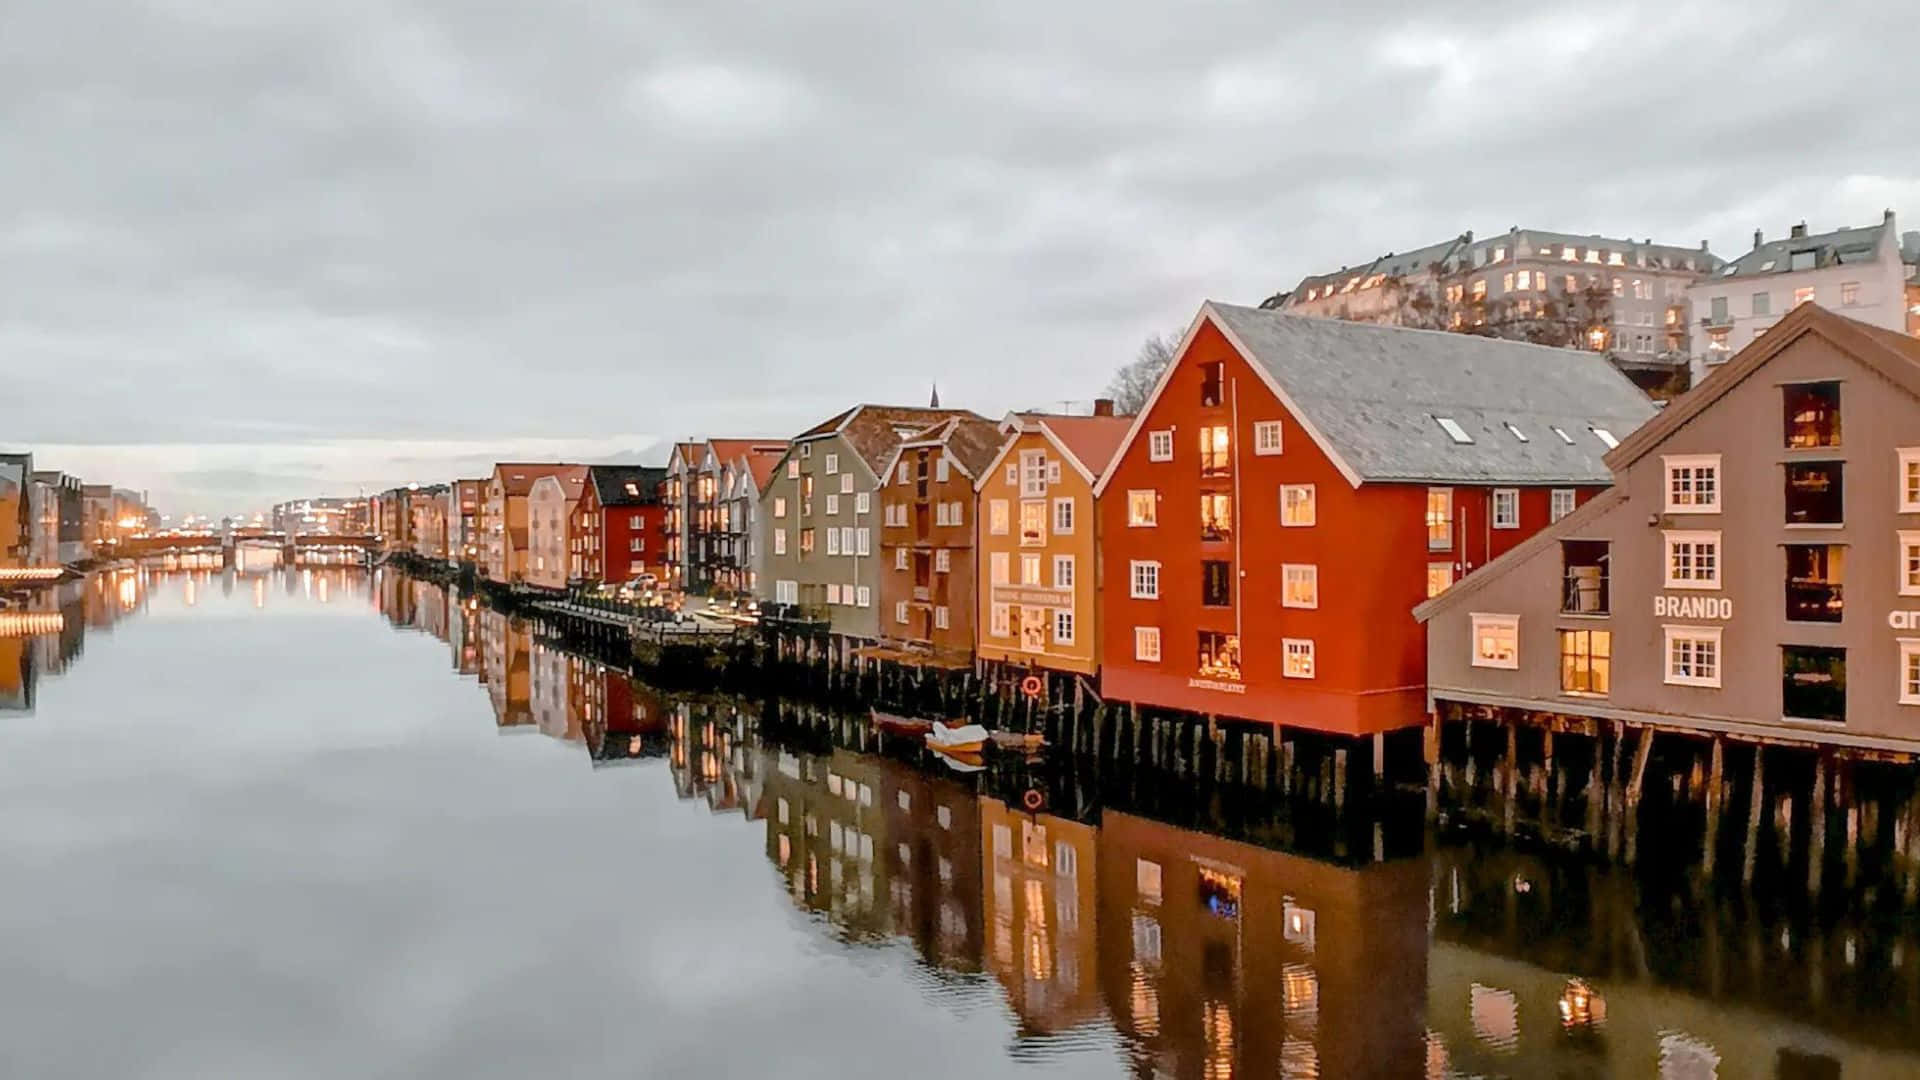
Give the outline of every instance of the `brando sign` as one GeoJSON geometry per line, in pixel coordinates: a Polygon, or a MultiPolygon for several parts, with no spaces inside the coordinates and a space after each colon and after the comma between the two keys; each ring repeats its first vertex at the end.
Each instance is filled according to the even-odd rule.
{"type": "Polygon", "coordinates": [[[1733,612],[1733,600],[1727,597],[1698,595],[1682,596],[1655,595],[1654,599],[1653,612],[1656,617],[1672,618],[1731,620],[1733,612]]]}

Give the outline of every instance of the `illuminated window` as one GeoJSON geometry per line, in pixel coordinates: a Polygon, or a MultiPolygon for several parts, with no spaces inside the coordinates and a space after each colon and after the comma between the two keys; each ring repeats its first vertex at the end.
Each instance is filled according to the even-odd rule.
{"type": "Polygon", "coordinates": [[[1663,456],[1666,481],[1666,513],[1718,513],[1720,508],[1718,500],[1718,473],[1720,466],[1720,455],[1663,456]]]}
{"type": "Polygon", "coordinates": [[[1134,627],[1135,655],[1136,661],[1157,662],[1161,659],[1161,637],[1159,627],[1134,627]]]}
{"type": "Polygon", "coordinates": [[[1453,565],[1449,562],[1434,562],[1427,565],[1427,597],[1431,598],[1438,595],[1450,586],[1453,580],[1453,565]]]}
{"type": "Polygon", "coordinates": [[[777,495],[772,501],[772,516],[776,519],[785,518],[787,511],[787,502],[785,498],[777,495]]]}
{"type": "Polygon", "coordinates": [[[1040,554],[1021,554],[1021,585],[1040,585],[1042,564],[1040,554]]]}
{"type": "Polygon", "coordinates": [[[1453,545],[1453,492],[1451,488],[1428,488],[1425,520],[1429,550],[1450,550],[1453,545]]]}
{"type": "Polygon", "coordinates": [[[1280,489],[1281,524],[1286,527],[1308,527],[1316,524],[1316,492],[1314,484],[1302,485],[1282,485],[1280,489]]]}
{"type": "Polygon", "coordinates": [[[1900,553],[1900,561],[1899,594],[1905,596],[1920,596],[1920,531],[1901,530],[1898,534],[1900,553]]]}
{"type": "Polygon", "coordinates": [[[1283,676],[1290,678],[1312,679],[1315,673],[1315,649],[1313,640],[1301,639],[1283,638],[1283,676]]]}
{"type": "Polygon", "coordinates": [[[1157,525],[1157,508],[1156,493],[1151,490],[1129,490],[1127,494],[1128,502],[1128,523],[1130,527],[1151,527],[1157,525]]]}
{"type": "Polygon", "coordinates": [[[1201,427],[1199,434],[1201,475],[1218,475],[1230,470],[1230,440],[1229,429],[1223,425],[1201,427]]]}
{"type": "Polygon", "coordinates": [[[1139,899],[1146,903],[1157,905],[1161,903],[1163,898],[1163,876],[1160,864],[1143,859],[1136,859],[1136,892],[1139,899]]]}
{"type": "Polygon", "coordinates": [[[1471,617],[1473,644],[1472,665],[1478,667],[1518,669],[1518,616],[1513,615],[1473,613],[1471,617]]]}
{"type": "Polygon", "coordinates": [[[1010,510],[1008,501],[1003,499],[989,500],[989,532],[993,535],[1005,535],[1009,532],[1010,510]]]}
{"type": "Polygon", "coordinates": [[[1318,608],[1317,565],[1305,564],[1283,564],[1283,606],[1291,608],[1318,608]]]}
{"type": "Polygon", "coordinates": [[[1794,307],[1805,303],[1814,302],[1816,295],[1816,289],[1810,286],[1796,289],[1794,293],[1794,307]]]}
{"type": "Polygon", "coordinates": [[[1563,692],[1605,695],[1610,691],[1611,631],[1597,630],[1560,630],[1561,688],[1563,692]]]}
{"type": "Polygon", "coordinates": [[[1041,500],[1030,500],[1020,503],[1020,546],[1042,546],[1046,543],[1048,506],[1046,502],[1041,500]]]}
{"type": "MultiPolygon", "coordinates": [[[[1003,551],[990,553],[990,583],[998,585],[1008,584],[1010,579],[1010,554],[1003,551]]],[[[905,549],[901,549],[901,554],[905,555],[905,549]]]]}
{"type": "Polygon", "coordinates": [[[1899,650],[1899,703],[1903,705],[1920,705],[1920,639],[1904,638],[1898,640],[1899,650]]]}
{"type": "Polygon", "coordinates": [[[1897,450],[1898,472],[1898,513],[1920,513],[1920,448],[1902,448],[1897,450]]]}
{"type": "Polygon", "coordinates": [[[1201,493],[1200,502],[1201,536],[1203,540],[1216,541],[1229,539],[1231,535],[1231,498],[1227,493],[1201,493]]]}

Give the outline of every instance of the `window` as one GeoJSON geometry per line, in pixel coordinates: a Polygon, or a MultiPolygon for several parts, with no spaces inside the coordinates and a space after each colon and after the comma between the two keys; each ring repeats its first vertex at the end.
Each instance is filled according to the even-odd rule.
{"type": "Polygon", "coordinates": [[[1201,381],[1200,404],[1204,407],[1214,407],[1224,403],[1224,361],[1213,361],[1200,364],[1201,381]]]}
{"type": "Polygon", "coordinates": [[[1044,500],[1031,500],[1020,503],[1020,546],[1041,546],[1045,544],[1047,533],[1047,518],[1048,506],[1044,500]]]}
{"type": "Polygon", "coordinates": [[[1005,483],[1010,486],[1019,484],[1019,478],[1018,465],[1015,463],[1008,463],[1005,468],[1005,483]]]}
{"type": "Polygon", "coordinates": [[[855,512],[859,514],[865,514],[870,512],[870,494],[866,492],[862,492],[855,495],[855,512]]]}
{"type": "Polygon", "coordinates": [[[1470,615],[1473,641],[1472,665],[1477,667],[1518,669],[1518,615],[1475,614],[1470,615]]]}
{"type": "Polygon", "coordinates": [[[951,549],[942,548],[934,551],[933,562],[934,572],[945,573],[951,572],[951,549]]]}
{"type": "Polygon", "coordinates": [[[1253,428],[1255,455],[1276,455],[1282,453],[1283,447],[1281,421],[1257,421],[1253,428]]]}
{"type": "Polygon", "coordinates": [[[1198,634],[1197,674],[1203,678],[1213,678],[1237,681],[1241,678],[1238,636],[1217,631],[1201,630],[1198,634]]]}
{"type": "Polygon", "coordinates": [[[908,461],[901,460],[896,471],[896,482],[901,485],[910,483],[912,476],[911,467],[908,461]]]}
{"type": "Polygon", "coordinates": [[[1903,530],[1898,533],[1900,553],[1900,572],[1898,592],[1904,596],[1920,596],[1920,531],[1909,531],[1903,530]]]}
{"type": "Polygon", "coordinates": [[[1716,363],[1720,362],[1731,349],[1728,330],[1723,327],[1709,330],[1707,347],[1709,358],[1716,363]]]}
{"type": "Polygon", "coordinates": [[[1837,462],[1789,462],[1785,468],[1785,522],[1790,525],[1841,525],[1844,519],[1843,482],[1843,463],[1837,462]]]}
{"type": "Polygon", "coordinates": [[[950,478],[950,463],[944,455],[936,460],[935,471],[935,482],[946,483],[950,478]]]}
{"type": "Polygon", "coordinates": [[[839,498],[837,494],[829,494],[825,496],[825,513],[830,516],[839,514],[839,498]]]}
{"type": "Polygon", "coordinates": [[[1162,872],[1159,864],[1143,859],[1136,859],[1136,891],[1139,899],[1145,902],[1157,905],[1161,903],[1163,897],[1162,872]]]}
{"type": "Polygon", "coordinates": [[[870,587],[862,585],[857,587],[856,591],[857,597],[857,606],[863,608],[869,607],[871,602],[871,594],[870,587]]]}
{"type": "Polygon", "coordinates": [[[1222,424],[1200,428],[1199,440],[1201,475],[1222,475],[1230,470],[1229,452],[1230,448],[1229,429],[1222,424]]]}
{"type": "Polygon", "coordinates": [[[1050,460],[1047,464],[1047,483],[1055,485],[1061,483],[1061,463],[1057,460],[1050,460]]]}
{"type": "Polygon", "coordinates": [[[1021,451],[1019,464],[1021,493],[1023,497],[1040,497],[1045,495],[1047,476],[1044,451],[1036,450],[1021,451]]]}
{"type": "Polygon", "coordinates": [[[1290,678],[1312,679],[1315,673],[1315,649],[1313,640],[1303,639],[1283,638],[1283,676],[1290,678]]]}
{"type": "Polygon", "coordinates": [[[827,453],[824,458],[825,462],[824,470],[827,475],[835,475],[838,471],[838,457],[837,453],[827,453]]]}
{"type": "Polygon", "coordinates": [[[1010,579],[1010,555],[1006,552],[992,552],[990,556],[990,583],[997,585],[1009,584],[1010,579]]]}
{"type": "Polygon", "coordinates": [[[1021,584],[1039,586],[1042,582],[1042,567],[1041,556],[1037,554],[1022,554],[1020,558],[1021,562],[1021,584]]]}
{"type": "Polygon", "coordinates": [[[1453,443],[1464,445],[1472,444],[1474,440],[1457,421],[1449,417],[1437,417],[1433,418],[1453,443]]]}
{"type": "Polygon", "coordinates": [[[1684,589],[1717,589],[1721,587],[1719,553],[1720,535],[1718,531],[1685,532],[1669,531],[1664,534],[1666,560],[1665,587],[1684,589]]]}
{"type": "Polygon", "coordinates": [[[1845,548],[1838,545],[1786,545],[1786,618],[1793,621],[1810,622],[1841,622],[1843,618],[1843,596],[1845,548]]]}
{"type": "Polygon", "coordinates": [[[836,528],[827,528],[826,533],[826,553],[831,556],[840,554],[840,530],[836,528]]]}
{"type": "Polygon", "coordinates": [[[776,519],[781,519],[786,517],[787,509],[787,502],[785,498],[777,495],[772,501],[772,516],[776,519]]]}
{"type": "Polygon", "coordinates": [[[1128,523],[1130,527],[1151,527],[1156,525],[1156,493],[1151,490],[1129,490],[1127,494],[1128,500],[1128,523]]]}
{"type": "Polygon", "coordinates": [[[1075,586],[1075,557],[1071,555],[1055,555],[1052,560],[1053,588],[1061,590],[1072,590],[1075,586]]]}
{"type": "Polygon", "coordinates": [[[773,554],[778,555],[785,555],[787,551],[787,532],[783,529],[775,529],[772,534],[773,554]]]}
{"type": "Polygon", "coordinates": [[[1840,287],[1841,305],[1847,307],[1857,306],[1859,302],[1859,292],[1860,286],[1858,282],[1843,282],[1840,287]]]}
{"type": "Polygon", "coordinates": [[[1074,632],[1074,613],[1070,610],[1054,610],[1054,622],[1053,639],[1056,644],[1071,645],[1075,643],[1074,632]]]}
{"type": "Polygon", "coordinates": [[[1664,630],[1666,665],[1664,681],[1671,685],[1719,688],[1721,684],[1719,660],[1723,630],[1717,627],[1666,626],[1664,630]]]}
{"type": "Polygon", "coordinates": [[[1898,511],[1902,513],[1920,513],[1920,448],[1902,448],[1897,451],[1898,471],[1898,511]]]}
{"type": "Polygon", "coordinates": [[[1610,544],[1603,540],[1565,540],[1561,542],[1563,570],[1563,597],[1560,610],[1563,614],[1582,615],[1607,615],[1610,610],[1610,544]]]}
{"type": "Polygon", "coordinates": [[[1512,272],[1508,272],[1503,275],[1502,282],[1504,292],[1510,292],[1514,291],[1515,285],[1515,276],[1512,272]]]}
{"type": "Polygon", "coordinates": [[[1689,456],[1667,456],[1662,459],[1665,472],[1665,511],[1671,513],[1718,513],[1720,508],[1718,500],[1718,474],[1721,460],[1720,455],[1693,455],[1689,456]]]}
{"type": "Polygon", "coordinates": [[[1574,489],[1562,488],[1556,488],[1551,490],[1550,503],[1550,520],[1556,522],[1572,513],[1576,507],[1576,493],[1574,489]]]}
{"type": "Polygon", "coordinates": [[[1135,660],[1157,662],[1161,659],[1161,641],[1160,632],[1157,627],[1134,627],[1135,660]]]}
{"type": "Polygon", "coordinates": [[[1427,494],[1426,526],[1429,550],[1450,550],[1453,546],[1453,492],[1451,488],[1429,488],[1427,494]]]}
{"type": "Polygon", "coordinates": [[[800,475],[799,471],[800,467],[798,461],[793,459],[788,459],[786,467],[786,475],[788,479],[797,479],[800,475]]]}
{"type": "Polygon", "coordinates": [[[1841,442],[1840,385],[1836,382],[1819,382],[1783,386],[1785,446],[1790,449],[1840,446],[1841,442]]]}
{"type": "Polygon", "coordinates": [[[811,554],[815,549],[815,530],[810,528],[800,530],[800,551],[801,555],[811,554]]]}
{"type": "Polygon", "coordinates": [[[910,556],[909,549],[905,547],[895,547],[894,568],[897,570],[905,570],[909,569],[910,563],[910,556]]]}
{"type": "Polygon", "coordinates": [[[991,603],[990,608],[990,635],[1003,638],[1011,636],[1011,617],[1009,605],[1004,603],[991,603]]]}
{"type": "Polygon", "coordinates": [[[1903,638],[1898,640],[1899,652],[1899,687],[1898,702],[1903,705],[1920,705],[1920,639],[1903,638]]]}
{"type": "Polygon", "coordinates": [[[1560,634],[1561,688],[1562,692],[1604,695],[1610,691],[1610,654],[1611,632],[1604,630],[1561,630],[1560,634]]]}
{"type": "Polygon", "coordinates": [[[1782,713],[1789,718],[1843,723],[1846,715],[1845,649],[1788,645],[1782,648],[1782,713]]]}
{"type": "Polygon", "coordinates": [[[1492,494],[1492,527],[1498,529],[1517,529],[1519,525],[1519,493],[1517,489],[1495,489],[1492,494]]]}
{"type": "Polygon", "coordinates": [[[950,612],[948,607],[944,605],[936,605],[933,612],[933,624],[936,629],[950,629],[950,612]]]}
{"type": "Polygon", "coordinates": [[[1569,445],[1574,445],[1574,439],[1563,428],[1556,426],[1551,426],[1550,430],[1561,439],[1564,444],[1569,445]]]}
{"type": "Polygon", "coordinates": [[[1427,587],[1426,594],[1428,598],[1437,596],[1450,586],[1453,580],[1453,565],[1449,562],[1430,562],[1427,566],[1427,587]]]}
{"type": "Polygon", "coordinates": [[[1159,599],[1159,577],[1160,565],[1157,561],[1130,561],[1130,597],[1140,599],[1159,599]]]}
{"type": "Polygon", "coordinates": [[[837,605],[841,603],[841,595],[840,586],[836,583],[831,583],[826,586],[826,602],[831,605],[837,605]]]}
{"type": "MultiPolygon", "coordinates": [[[[1810,286],[1796,289],[1794,293],[1794,307],[1806,303],[1813,302],[1816,297],[1816,289],[1810,286]]],[[[1795,253],[1794,262],[1799,262],[1800,253],[1795,253]]],[[[1796,265],[1793,269],[1800,269],[1796,265]]]]}
{"type": "Polygon", "coordinates": [[[894,614],[895,622],[903,625],[907,623],[909,619],[909,605],[907,601],[902,600],[896,602],[894,614]]]}
{"type": "Polygon", "coordinates": [[[1308,527],[1316,524],[1316,492],[1314,484],[1304,485],[1284,485],[1280,488],[1281,524],[1285,527],[1308,527]]]}
{"type": "Polygon", "coordinates": [[[1318,607],[1317,576],[1317,565],[1307,564],[1283,564],[1283,590],[1282,601],[1283,607],[1312,609],[1318,607]]]}
{"type": "Polygon", "coordinates": [[[1770,293],[1762,291],[1751,294],[1751,314],[1757,316],[1765,316],[1770,314],[1770,293]]]}
{"type": "Polygon", "coordinates": [[[775,602],[785,604],[798,604],[798,582],[791,580],[778,580],[775,584],[775,602]]]}
{"type": "Polygon", "coordinates": [[[1006,535],[1009,530],[1010,509],[1008,501],[1004,499],[995,499],[989,501],[989,532],[993,535],[1006,535]]]}
{"type": "Polygon", "coordinates": [[[1074,515],[1075,504],[1072,498],[1054,498],[1052,506],[1053,512],[1052,525],[1055,534],[1072,534],[1075,528],[1074,515]]]}
{"type": "Polygon", "coordinates": [[[1232,564],[1221,560],[1206,560],[1201,563],[1202,576],[1202,603],[1208,606],[1230,606],[1232,602],[1232,564]]]}
{"type": "Polygon", "coordinates": [[[1173,440],[1173,432],[1169,430],[1149,432],[1149,460],[1155,462],[1164,462],[1172,460],[1174,451],[1173,440]]]}
{"type": "Polygon", "coordinates": [[[1225,493],[1208,492],[1200,495],[1201,539],[1208,541],[1220,541],[1229,539],[1231,535],[1231,497],[1225,493]]]}
{"type": "Polygon", "coordinates": [[[869,528],[863,526],[854,530],[855,546],[855,553],[860,556],[866,556],[870,554],[871,536],[869,528]]]}

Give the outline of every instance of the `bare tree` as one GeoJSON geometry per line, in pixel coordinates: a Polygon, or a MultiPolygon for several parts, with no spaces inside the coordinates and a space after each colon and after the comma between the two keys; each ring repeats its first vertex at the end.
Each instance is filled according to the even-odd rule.
{"type": "Polygon", "coordinates": [[[1181,334],[1150,335],[1146,338],[1133,360],[1118,369],[1106,389],[1105,394],[1115,402],[1115,412],[1123,415],[1137,413],[1143,408],[1163,372],[1174,360],[1181,334]]]}

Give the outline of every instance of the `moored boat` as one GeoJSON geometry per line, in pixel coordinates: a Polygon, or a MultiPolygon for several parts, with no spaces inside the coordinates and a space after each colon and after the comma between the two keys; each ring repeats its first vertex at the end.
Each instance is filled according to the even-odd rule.
{"type": "Polygon", "coordinates": [[[933,721],[925,737],[928,747],[949,754],[979,754],[989,739],[989,731],[979,724],[967,724],[951,727],[939,721],[933,721]]]}

